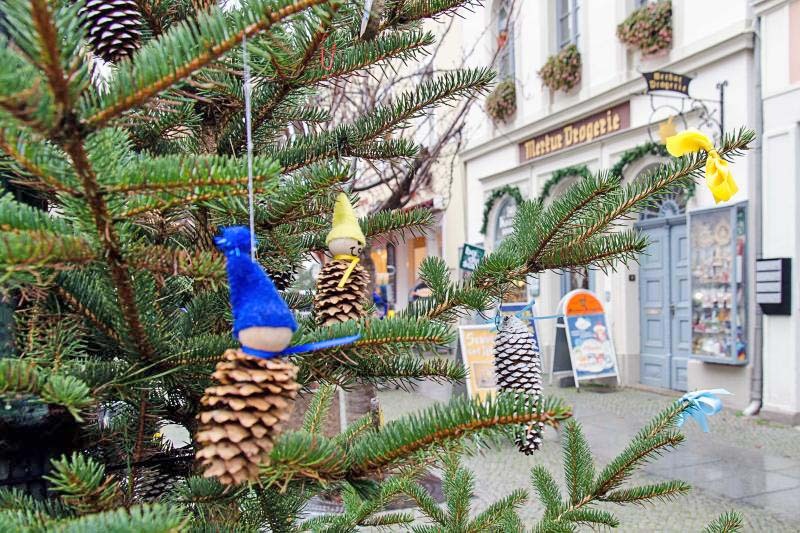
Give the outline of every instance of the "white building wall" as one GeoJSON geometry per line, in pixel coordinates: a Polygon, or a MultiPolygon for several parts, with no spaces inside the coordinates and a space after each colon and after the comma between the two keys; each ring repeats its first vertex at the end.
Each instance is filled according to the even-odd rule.
{"type": "Polygon", "coordinates": [[[798,423],[800,408],[800,298],[800,256],[800,153],[800,72],[797,67],[800,63],[799,37],[800,31],[800,1],[771,1],[757,0],[754,4],[760,18],[764,133],[763,138],[763,254],[765,258],[778,257],[790,257],[792,261],[792,314],[788,316],[764,316],[764,413],[777,418],[798,423]]]}
{"type": "MultiPolygon", "coordinates": [[[[673,48],[663,56],[642,60],[638,53],[627,50],[616,38],[616,27],[632,9],[633,2],[622,0],[581,1],[579,48],[584,62],[580,87],[568,94],[552,94],[541,85],[537,71],[555,49],[555,1],[524,1],[515,23],[515,55],[517,91],[517,115],[507,124],[492,124],[481,104],[473,107],[468,124],[467,148],[462,152],[464,232],[451,239],[453,228],[448,226],[447,246],[452,248],[466,242],[491,246],[491,239],[480,233],[484,203],[492,190],[507,184],[518,185],[526,198],[537,196],[543,184],[555,170],[582,163],[593,171],[613,166],[624,151],[648,141],[647,124],[666,117],[652,117],[650,98],[641,94],[645,86],[639,72],[658,69],[678,72],[693,77],[691,93],[695,98],[717,99],[717,83],[728,79],[725,98],[725,124],[727,131],[754,123],[753,23],[748,0],[673,0],[673,48]],[[568,150],[562,150],[526,163],[520,163],[518,143],[625,101],[630,101],[631,121],[629,129],[568,150]]],[[[638,383],[639,324],[638,265],[607,274],[595,273],[595,290],[607,306],[623,380],[631,384],[638,383]]],[[[741,408],[749,402],[750,367],[731,367],[694,361],[689,368],[689,389],[725,386],[737,394],[726,403],[741,408]]],[[[494,34],[493,3],[489,3],[462,22],[462,48],[475,47],[476,52],[470,59],[472,67],[488,63],[496,46],[494,34]]],[[[540,315],[553,313],[560,298],[560,279],[558,273],[546,273],[541,277],[542,295],[536,300],[540,315]]],[[[752,167],[747,156],[737,159],[734,170],[740,190],[734,201],[747,200],[752,167]]],[[[714,206],[711,194],[700,182],[688,210],[714,206]]],[[[543,322],[538,331],[545,350],[553,349],[554,325],[543,322]]],[[[650,161],[642,159],[625,171],[633,176],[650,161]]]]}

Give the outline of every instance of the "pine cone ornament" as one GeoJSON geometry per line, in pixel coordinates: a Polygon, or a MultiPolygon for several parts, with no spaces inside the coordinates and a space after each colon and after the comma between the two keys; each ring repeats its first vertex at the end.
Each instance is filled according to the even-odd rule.
{"type": "Polygon", "coordinates": [[[159,501],[171,492],[180,481],[187,478],[191,473],[191,466],[194,453],[187,447],[160,453],[150,459],[153,465],[136,469],[136,473],[134,489],[134,500],[138,502],[152,502],[159,501]]]}
{"type": "MultiPolygon", "coordinates": [[[[509,316],[504,318],[495,341],[494,358],[495,373],[498,387],[504,391],[511,391],[526,395],[530,400],[534,404],[540,401],[542,388],[540,351],[526,325],[519,319],[513,316],[509,316]]],[[[521,429],[516,440],[518,447],[523,454],[530,455],[541,447],[544,424],[540,422],[534,422],[521,429]]]]}
{"type": "Polygon", "coordinates": [[[267,269],[267,273],[272,280],[276,288],[280,291],[285,291],[294,283],[296,276],[296,270],[290,267],[286,270],[282,271],[267,269]]]}
{"type": "Polygon", "coordinates": [[[196,454],[204,469],[206,477],[216,477],[226,485],[258,480],[258,465],[267,463],[281,424],[290,418],[299,386],[295,381],[298,368],[284,359],[264,359],[251,357],[238,350],[227,350],[212,376],[221,384],[207,388],[201,402],[203,410],[198,417],[200,422],[197,440],[200,448],[196,454]]]}
{"type": "Polygon", "coordinates": [[[343,287],[338,286],[346,271],[350,266],[350,261],[334,259],[326,264],[318,275],[317,282],[317,289],[314,299],[314,310],[316,319],[319,324],[325,326],[350,320],[355,320],[365,315],[364,309],[367,303],[367,291],[369,283],[369,274],[360,264],[356,264],[343,287]]]}
{"type": "Polygon", "coordinates": [[[114,62],[125,56],[130,56],[139,46],[143,21],[135,0],[87,0],[81,11],[89,43],[94,53],[107,62],[114,62]]]}

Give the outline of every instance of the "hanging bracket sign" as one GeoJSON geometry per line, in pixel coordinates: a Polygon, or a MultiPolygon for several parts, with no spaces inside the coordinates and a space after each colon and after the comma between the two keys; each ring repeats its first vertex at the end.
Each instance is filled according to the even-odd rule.
{"type": "MultiPolygon", "coordinates": [[[[557,335],[556,343],[567,341],[576,388],[581,380],[615,377],[619,380],[615,351],[610,333],[603,304],[595,294],[587,290],[579,289],[567,293],[562,299],[559,305],[559,313],[564,315],[563,325],[565,335],[557,335]]],[[[558,351],[559,345],[554,349],[558,351]]]]}
{"type": "Polygon", "coordinates": [[[689,85],[692,80],[690,77],[675,73],[664,71],[654,71],[652,72],[646,72],[642,73],[647,85],[647,92],[650,93],[657,91],[663,91],[680,93],[689,96],[689,85]]]}
{"type": "Polygon", "coordinates": [[[460,262],[460,268],[469,271],[474,271],[482,259],[485,253],[484,249],[476,246],[465,243],[463,247],[460,262]]]}

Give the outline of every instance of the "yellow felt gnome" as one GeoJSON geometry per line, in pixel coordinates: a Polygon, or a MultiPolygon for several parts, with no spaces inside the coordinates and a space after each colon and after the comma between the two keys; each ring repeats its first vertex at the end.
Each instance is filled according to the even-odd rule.
{"type": "Polygon", "coordinates": [[[325,239],[333,258],[323,268],[317,279],[317,290],[314,301],[315,316],[319,324],[326,325],[363,317],[365,305],[367,301],[367,288],[369,284],[369,274],[359,263],[359,255],[367,242],[360,227],[354,210],[346,194],[340,193],[337,197],[334,209],[332,228],[325,239]]]}

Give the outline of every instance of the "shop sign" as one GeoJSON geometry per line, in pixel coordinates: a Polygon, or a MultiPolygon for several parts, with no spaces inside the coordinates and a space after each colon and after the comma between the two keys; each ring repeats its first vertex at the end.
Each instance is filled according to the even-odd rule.
{"type": "Polygon", "coordinates": [[[598,138],[630,128],[630,102],[625,102],[618,105],[537,136],[520,144],[520,157],[523,162],[538,158],[558,151],[593,141],[598,138]]]}
{"type": "Polygon", "coordinates": [[[469,271],[474,271],[482,259],[485,253],[484,249],[476,246],[465,243],[463,247],[460,262],[460,268],[469,271]]]}
{"type": "Polygon", "coordinates": [[[461,356],[467,371],[467,390],[470,398],[478,398],[483,401],[492,396],[496,388],[496,383],[494,371],[494,346],[496,333],[492,324],[460,326],[459,333],[461,356]]]}
{"type": "Polygon", "coordinates": [[[670,72],[662,71],[655,71],[642,73],[647,85],[647,92],[662,91],[674,92],[683,94],[689,97],[689,85],[692,80],[690,77],[670,72]]]}
{"type": "Polygon", "coordinates": [[[568,344],[572,369],[576,384],[581,380],[618,376],[614,346],[612,342],[603,304],[595,294],[588,290],[578,289],[567,294],[562,301],[561,305],[564,315],[565,338],[568,344]]]}

